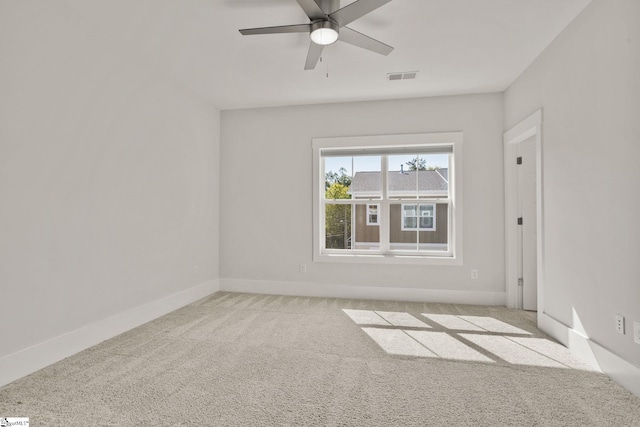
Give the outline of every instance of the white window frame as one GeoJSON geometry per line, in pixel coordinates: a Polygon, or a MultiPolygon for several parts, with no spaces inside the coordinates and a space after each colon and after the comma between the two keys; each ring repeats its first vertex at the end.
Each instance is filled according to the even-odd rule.
{"type": "MultiPolygon", "coordinates": [[[[462,132],[433,133],[316,138],[312,139],[313,162],[312,166],[313,180],[313,261],[318,262],[347,262],[446,265],[462,265],[463,241],[462,203],[463,199],[461,165],[463,136],[462,132]],[[350,249],[346,250],[324,249],[325,241],[324,237],[325,225],[324,213],[325,207],[324,192],[325,188],[323,151],[328,150],[335,152],[342,149],[348,155],[367,154],[367,150],[387,150],[399,152],[424,149],[436,150],[440,147],[450,150],[449,173],[449,199],[437,198],[432,200],[421,198],[416,200],[416,204],[436,204],[445,202],[449,204],[448,221],[448,251],[417,252],[393,250],[389,250],[389,221],[384,219],[389,217],[390,205],[399,201],[387,198],[375,202],[379,204],[378,219],[380,230],[380,251],[350,249]]],[[[332,203],[346,204],[368,203],[366,199],[347,199],[338,201],[328,201],[332,203]]],[[[383,157],[381,170],[387,171],[386,156],[383,157]]],[[[386,188],[386,174],[382,173],[383,188],[386,188]]]]}
{"type": "Polygon", "coordinates": [[[379,226],[380,212],[380,204],[370,204],[370,203],[366,205],[366,225],[369,226],[379,226]],[[370,210],[372,206],[376,206],[376,211],[375,213],[376,217],[376,221],[374,222],[370,220],[371,216],[370,210]]]}
{"type": "Polygon", "coordinates": [[[434,203],[425,203],[418,202],[414,203],[401,203],[401,231],[436,231],[436,209],[437,205],[434,203]],[[433,206],[433,216],[432,227],[425,228],[420,226],[420,218],[422,217],[420,214],[420,206],[433,206]],[[416,215],[415,215],[417,227],[406,227],[405,222],[405,206],[416,206],[416,215]]]}

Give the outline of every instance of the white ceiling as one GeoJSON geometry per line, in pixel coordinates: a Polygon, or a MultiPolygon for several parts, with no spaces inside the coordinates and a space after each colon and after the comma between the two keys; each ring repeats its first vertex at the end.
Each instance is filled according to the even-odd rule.
{"type": "MultiPolygon", "coordinates": [[[[221,109],[226,109],[385,99],[502,91],[524,70],[591,0],[394,0],[348,26],[392,46],[396,49],[386,57],[340,42],[326,48],[322,63],[310,72],[303,69],[309,42],[308,34],[287,34],[242,36],[237,29],[305,23],[309,20],[295,0],[102,0],[102,1],[69,1],[69,10],[97,31],[102,31],[111,42],[155,66],[192,91],[199,94],[221,109]],[[387,72],[420,71],[416,80],[387,81],[387,72]]],[[[342,6],[352,2],[343,0],[342,6]]]]}

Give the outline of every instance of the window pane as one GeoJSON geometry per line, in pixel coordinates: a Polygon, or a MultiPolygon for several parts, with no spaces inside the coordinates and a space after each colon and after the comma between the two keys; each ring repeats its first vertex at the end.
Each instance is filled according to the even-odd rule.
{"type": "Polygon", "coordinates": [[[351,197],[348,190],[352,180],[352,157],[330,157],[325,159],[325,168],[324,172],[325,182],[325,199],[350,199],[351,197]]]}
{"type": "Polygon", "coordinates": [[[404,222],[404,228],[411,229],[415,229],[417,225],[416,217],[405,217],[404,222]]]}
{"type": "Polygon", "coordinates": [[[419,251],[448,251],[448,235],[449,219],[448,203],[439,203],[437,204],[421,205],[421,212],[429,212],[432,216],[421,216],[420,221],[421,229],[418,233],[419,251]],[[424,206],[426,210],[422,210],[424,206]]]}
{"type": "Polygon", "coordinates": [[[416,205],[403,205],[403,212],[405,217],[415,217],[416,215],[416,205]]]}
{"type": "Polygon", "coordinates": [[[448,179],[448,172],[449,154],[434,154],[432,155],[423,155],[417,157],[417,161],[420,167],[418,181],[419,197],[423,198],[448,197],[449,190],[448,179]]]}
{"type": "Polygon", "coordinates": [[[402,198],[413,198],[417,197],[417,177],[415,169],[412,169],[413,161],[420,156],[414,155],[390,155],[388,158],[388,180],[387,185],[389,198],[395,199],[402,198]]]}
{"type": "Polygon", "coordinates": [[[420,220],[420,229],[433,229],[433,218],[431,217],[421,217],[420,220]]]}
{"type": "Polygon", "coordinates": [[[415,205],[403,205],[399,203],[394,203],[389,206],[390,210],[389,215],[389,232],[390,238],[389,242],[391,250],[417,250],[418,237],[417,226],[417,218],[415,215],[416,210],[415,205]],[[414,215],[409,215],[412,211],[414,215]]]}
{"type": "Polygon", "coordinates": [[[425,204],[421,205],[420,206],[420,216],[423,217],[433,217],[434,210],[434,206],[433,204],[423,205],[425,204]]]}
{"type": "Polygon", "coordinates": [[[349,194],[355,199],[380,199],[382,196],[381,156],[353,156],[353,178],[349,190],[349,194]]]}
{"type": "Polygon", "coordinates": [[[370,214],[372,208],[375,208],[374,212],[377,212],[377,205],[357,204],[355,207],[355,242],[353,246],[354,249],[363,250],[380,250],[380,228],[377,224],[378,215],[377,213],[373,215],[369,214],[369,221],[367,221],[367,210],[370,214]],[[376,218],[372,224],[371,217],[373,216],[376,218]]]}
{"type": "Polygon", "coordinates": [[[325,168],[324,172],[325,180],[325,199],[349,199],[353,198],[368,199],[380,199],[382,195],[381,186],[381,156],[359,156],[329,157],[325,158],[325,168]]]}
{"type": "Polygon", "coordinates": [[[421,230],[427,230],[432,231],[436,228],[434,226],[435,204],[428,204],[426,205],[420,205],[419,208],[420,215],[419,222],[419,226],[421,230]]]}
{"type": "Polygon", "coordinates": [[[395,203],[390,205],[389,227],[390,231],[390,249],[398,251],[448,251],[448,203],[428,204],[417,205],[395,203]],[[409,216],[409,212],[417,212],[420,216],[409,216]]]}
{"type": "Polygon", "coordinates": [[[325,249],[351,249],[352,213],[352,209],[351,205],[341,205],[328,203],[325,208],[325,249]]]}

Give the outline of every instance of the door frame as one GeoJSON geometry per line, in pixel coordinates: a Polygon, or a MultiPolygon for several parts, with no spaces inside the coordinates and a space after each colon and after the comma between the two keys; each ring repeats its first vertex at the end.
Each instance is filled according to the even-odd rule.
{"type": "Polygon", "coordinates": [[[504,133],[503,137],[504,149],[505,223],[505,280],[507,307],[512,308],[521,308],[518,296],[518,253],[517,198],[517,168],[514,160],[517,144],[535,136],[536,158],[536,220],[537,240],[536,244],[537,278],[537,310],[539,314],[544,313],[544,236],[543,199],[542,134],[542,109],[540,109],[504,133]]]}

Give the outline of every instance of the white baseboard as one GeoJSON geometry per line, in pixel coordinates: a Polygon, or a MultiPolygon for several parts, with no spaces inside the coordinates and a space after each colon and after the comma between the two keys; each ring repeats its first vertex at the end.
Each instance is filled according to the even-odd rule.
{"type": "Polygon", "coordinates": [[[304,282],[291,282],[236,279],[220,279],[220,291],[298,296],[346,298],[405,301],[486,305],[492,305],[505,306],[506,292],[490,292],[410,288],[367,286],[324,284],[320,284],[304,282]]]}
{"type": "Polygon", "coordinates": [[[0,358],[0,386],[4,385],[81,351],[94,345],[155,319],[207,296],[219,290],[219,280],[210,280],[185,290],[101,320],[0,358]]]}
{"type": "Polygon", "coordinates": [[[581,333],[565,325],[547,314],[538,312],[538,327],[559,341],[584,361],[608,376],[631,392],[640,397],[640,368],[618,356],[581,333]]]}

